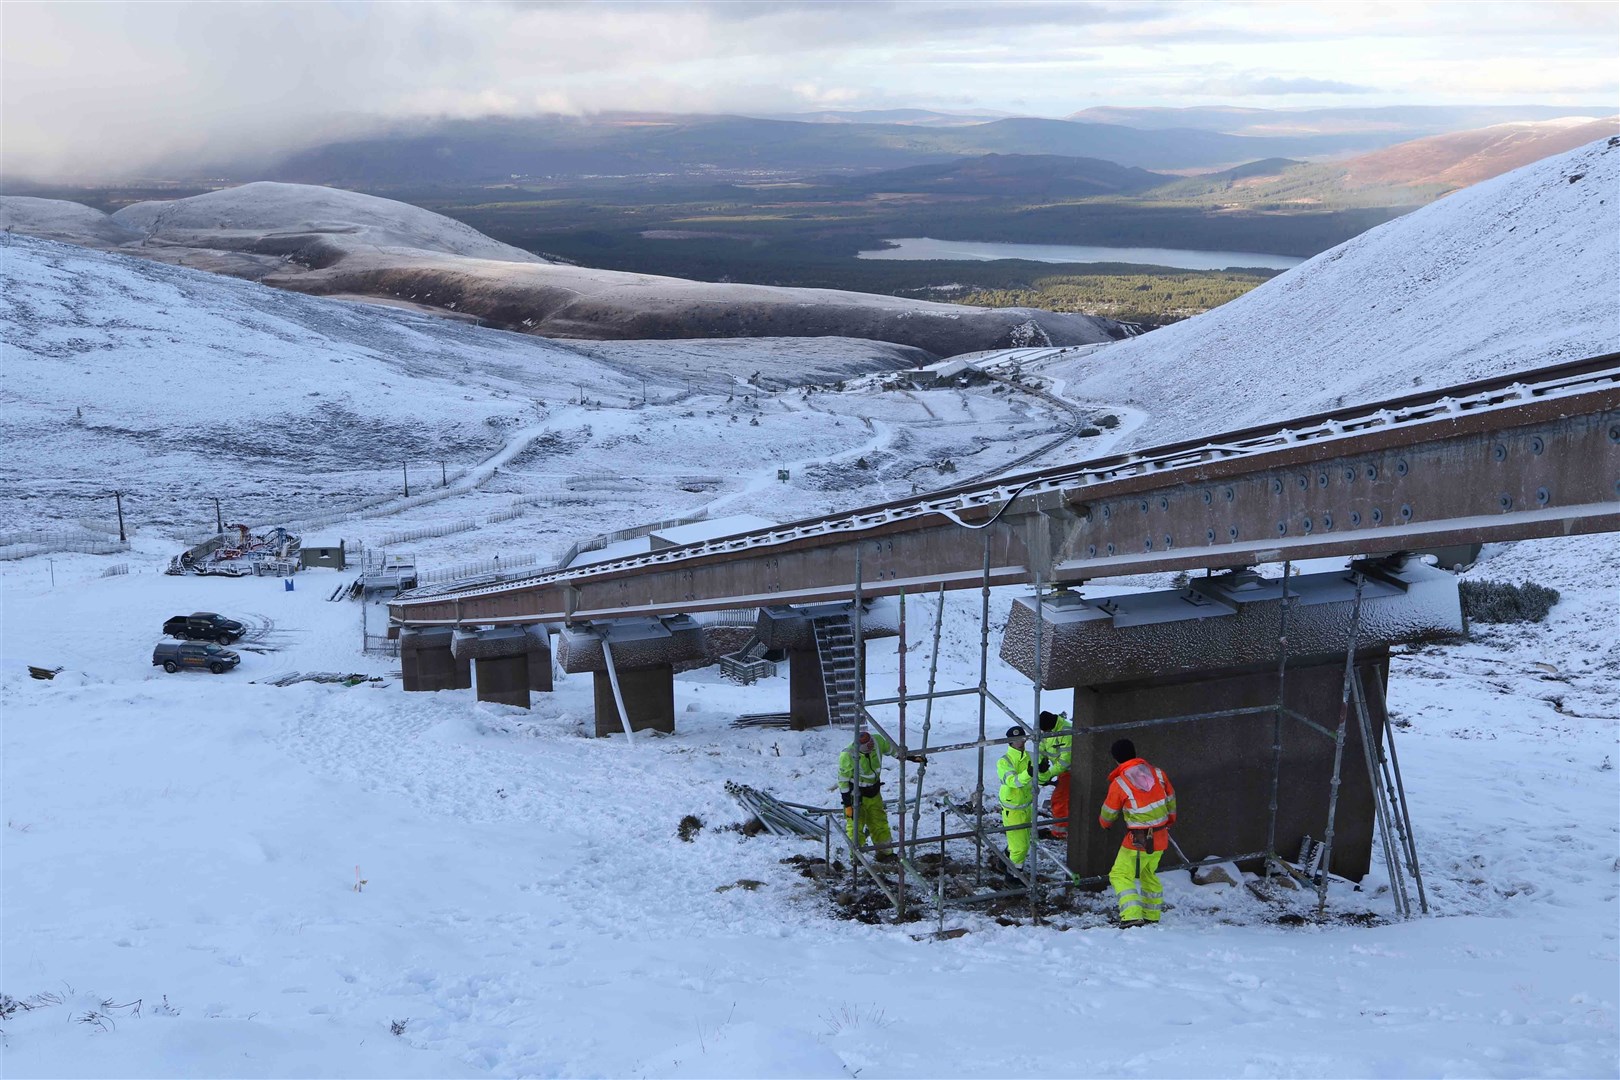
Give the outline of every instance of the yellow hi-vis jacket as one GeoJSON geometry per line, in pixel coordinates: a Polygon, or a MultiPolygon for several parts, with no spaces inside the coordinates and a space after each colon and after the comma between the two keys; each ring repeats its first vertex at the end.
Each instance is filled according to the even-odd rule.
{"type": "Polygon", "coordinates": [[[1015,746],[1010,746],[998,761],[997,768],[1000,784],[998,795],[1002,809],[1021,809],[1032,805],[1035,790],[1031,773],[1031,763],[1029,753],[1015,746]]]}
{"type": "Polygon", "coordinates": [[[1058,720],[1053,730],[1049,732],[1042,731],[1039,736],[1040,755],[1046,760],[1048,766],[1040,771],[1040,782],[1049,783],[1062,773],[1070,770],[1072,761],[1072,725],[1065,714],[1058,714],[1058,720]]]}

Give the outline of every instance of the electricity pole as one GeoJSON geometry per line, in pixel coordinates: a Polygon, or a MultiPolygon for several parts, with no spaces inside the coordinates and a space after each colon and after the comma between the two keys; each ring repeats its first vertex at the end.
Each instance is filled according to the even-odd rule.
{"type": "Polygon", "coordinates": [[[447,486],[447,477],[446,462],[441,459],[441,487],[447,486]]]}
{"type": "Polygon", "coordinates": [[[213,498],[216,508],[216,524],[218,533],[223,534],[224,530],[220,505],[220,501],[218,497],[213,498]]]}
{"type": "Polygon", "coordinates": [[[121,504],[121,492],[115,491],[115,497],[117,508],[117,513],[119,528],[119,539],[121,543],[127,542],[125,527],[121,504]]]}
{"type": "Polygon", "coordinates": [[[404,497],[409,498],[408,470],[408,463],[402,460],[402,465],[404,492],[404,497]]]}

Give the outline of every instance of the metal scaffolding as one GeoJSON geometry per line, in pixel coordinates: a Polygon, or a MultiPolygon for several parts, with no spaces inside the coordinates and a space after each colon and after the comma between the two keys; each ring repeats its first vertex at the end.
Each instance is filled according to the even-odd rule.
{"type": "MultiPolygon", "coordinates": [[[[896,923],[910,922],[914,906],[931,906],[941,933],[951,901],[946,890],[946,843],[972,840],[974,889],[984,887],[987,865],[998,864],[1008,886],[959,898],[963,906],[999,900],[1028,900],[1032,922],[1041,922],[1043,884],[1064,891],[1106,883],[1107,875],[1080,876],[1067,870],[1067,856],[1042,849],[1041,832],[1069,822],[1040,814],[1039,783],[1032,783],[1031,821],[1010,826],[990,821],[985,792],[986,750],[1022,741],[1033,765],[1041,759],[1041,709],[1043,640],[1042,579],[1035,576],[1035,666],[1031,723],[1004,702],[988,685],[992,546],[987,529],[980,608],[980,662],[976,686],[938,688],[938,672],[945,589],[937,591],[927,691],[907,693],[905,591],[900,592],[897,696],[867,699],[864,663],[859,664],[853,743],[869,727],[891,745],[899,771],[896,839],[885,843],[857,842],[861,827],[839,828],[836,811],[826,811],[825,859],[830,872],[834,830],[842,834],[850,859],[850,896],[858,898],[862,872],[892,906],[896,923]],[[941,799],[938,832],[922,835],[922,783],[934,755],[975,751],[978,763],[973,799],[965,806],[947,795],[941,799]],[[931,746],[934,701],[968,696],[978,699],[978,732],[974,740],[931,746]],[[1013,865],[1000,838],[1025,828],[1031,835],[1024,866],[1013,865]],[[986,729],[991,707],[1025,730],[1025,738],[992,737],[986,729]],[[925,705],[920,745],[908,744],[908,705],[925,705]],[[932,887],[919,864],[920,853],[937,845],[940,860],[932,887]],[[872,707],[896,707],[898,729],[892,734],[871,714],[872,707]],[[893,878],[886,877],[879,863],[893,861],[893,878]],[[907,770],[915,764],[915,782],[907,770]]],[[[1363,683],[1355,666],[1365,575],[1353,569],[1355,600],[1347,634],[1341,704],[1336,728],[1325,727],[1286,705],[1289,611],[1298,597],[1288,587],[1293,565],[1285,562],[1278,632],[1277,695],[1274,704],[1178,715],[1087,727],[1085,735],[1124,733],[1149,728],[1243,717],[1274,718],[1266,850],[1182,860],[1173,870],[1262,860],[1267,879],[1278,873],[1316,890],[1319,917],[1325,910],[1346,735],[1354,721],[1374,796],[1377,831],[1397,917],[1411,916],[1407,875],[1413,879],[1423,914],[1428,911],[1391,723],[1384,723],[1385,742],[1375,741],[1363,683]],[[1319,870],[1294,866],[1277,851],[1276,831],[1285,719],[1336,743],[1319,870]]],[[[861,557],[856,551],[852,619],[858,656],[864,656],[862,630],[863,587],[861,557]]],[[[1373,680],[1381,699],[1383,684],[1373,680]]]]}

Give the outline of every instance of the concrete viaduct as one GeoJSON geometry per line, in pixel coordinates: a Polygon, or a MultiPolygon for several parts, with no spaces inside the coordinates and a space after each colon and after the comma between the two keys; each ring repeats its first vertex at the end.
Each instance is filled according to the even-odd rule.
{"type": "MultiPolygon", "coordinates": [[[[1356,675],[1381,725],[1390,645],[1451,635],[1463,629],[1455,578],[1409,555],[1466,549],[1484,542],[1620,531],[1620,354],[1611,354],[1218,435],[1028,472],[841,513],[488,584],[402,594],[391,603],[407,690],[466,688],[477,663],[479,697],[528,705],[530,690],[550,690],[554,632],[565,670],[596,673],[597,731],[673,726],[673,671],[746,646],[787,652],[796,727],[839,721],[839,697],[859,682],[859,640],[889,631],[871,601],[898,593],[1040,583],[1040,593],[1015,600],[999,655],[1046,690],[1073,690],[1075,807],[1100,804],[1109,737],[1087,729],[1205,710],[1253,711],[1285,693],[1290,711],[1321,729],[1338,710],[1353,594],[1366,613],[1356,623],[1356,675]],[[1211,572],[1181,590],[1094,601],[1076,590],[1088,580],[1174,569],[1211,572]],[[1349,570],[1293,578],[1285,599],[1281,583],[1246,572],[1256,564],[1334,556],[1355,559],[1349,570]],[[754,610],[755,624],[720,641],[703,612],[754,610]]],[[[1269,841],[1263,822],[1274,736],[1244,716],[1151,739],[1153,757],[1177,777],[1187,806],[1222,807],[1220,818],[1191,816],[1177,832],[1188,851],[1256,851],[1269,841]]],[[[1289,778],[1272,818],[1277,841],[1321,828],[1320,788],[1333,755],[1331,742],[1291,740],[1283,764],[1289,778]]],[[[1339,800],[1334,870],[1359,878],[1371,858],[1371,783],[1351,772],[1339,800]]],[[[1073,829],[1070,868],[1090,874],[1108,858],[1094,830],[1073,829]]]]}

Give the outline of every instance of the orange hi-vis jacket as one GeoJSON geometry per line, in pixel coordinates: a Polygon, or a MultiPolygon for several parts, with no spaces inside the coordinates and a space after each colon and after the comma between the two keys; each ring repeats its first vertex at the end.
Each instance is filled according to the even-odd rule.
{"type": "MultiPolygon", "coordinates": [[[[1168,827],[1175,824],[1177,813],[1175,792],[1164,771],[1141,758],[1135,758],[1117,766],[1109,776],[1106,798],[1099,816],[1099,824],[1106,830],[1123,814],[1127,830],[1153,829],[1153,851],[1162,852],[1168,847],[1168,827]]],[[[1133,833],[1128,831],[1123,846],[1132,850],[1144,850],[1135,842],[1133,833]]]]}

